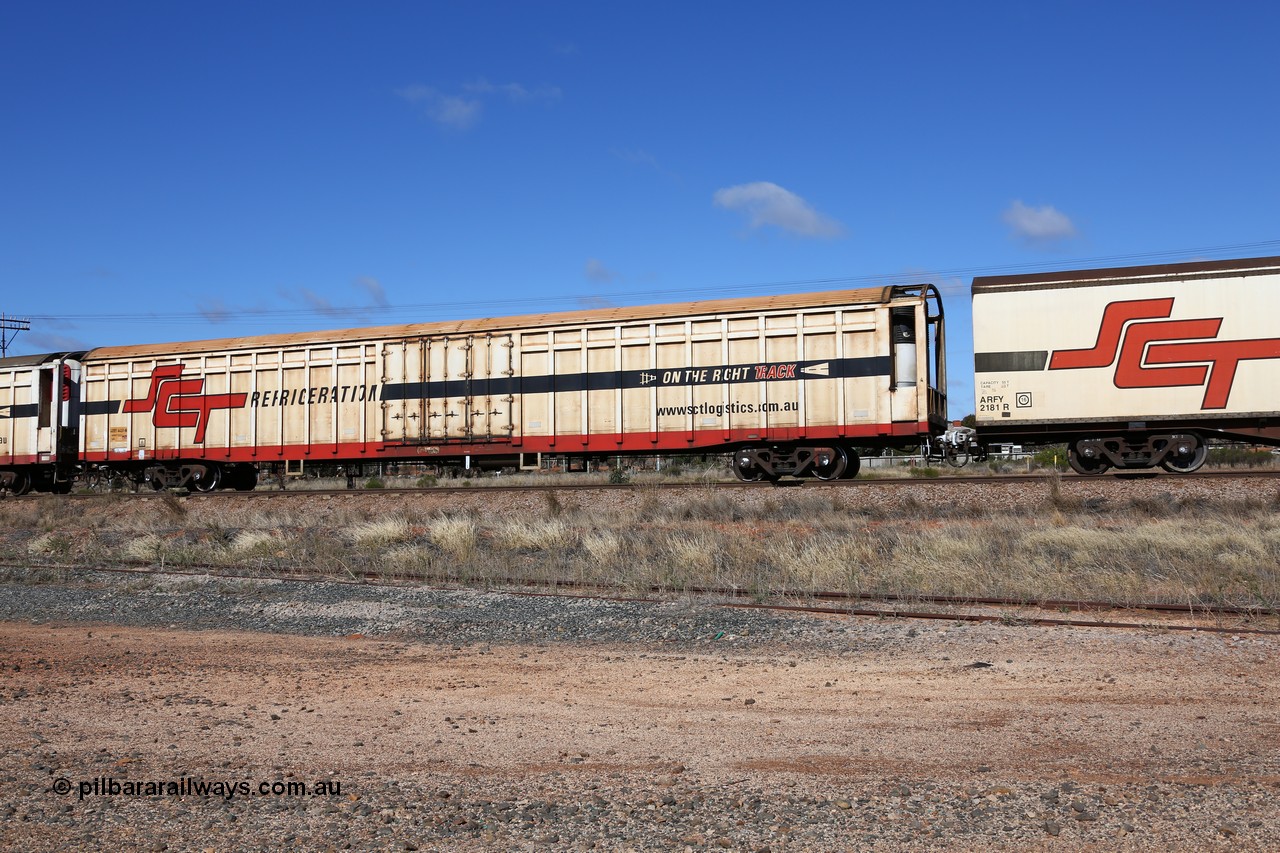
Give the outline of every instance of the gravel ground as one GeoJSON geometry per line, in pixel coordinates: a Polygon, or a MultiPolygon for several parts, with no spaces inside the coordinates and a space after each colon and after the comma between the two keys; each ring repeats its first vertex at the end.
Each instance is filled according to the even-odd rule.
{"type": "Polygon", "coordinates": [[[647,850],[1280,849],[1280,690],[1274,637],[1027,627],[800,616],[728,609],[697,601],[657,604],[335,584],[96,575],[71,580],[12,570],[0,583],[0,848],[16,850],[132,849],[647,850]],[[271,783],[310,785],[307,796],[272,796],[271,783]],[[316,795],[317,782],[340,786],[316,795]]]}

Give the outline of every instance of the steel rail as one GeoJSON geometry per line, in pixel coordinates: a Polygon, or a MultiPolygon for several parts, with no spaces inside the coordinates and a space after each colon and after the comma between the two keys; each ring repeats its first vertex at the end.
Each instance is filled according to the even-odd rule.
{"type": "MultiPolygon", "coordinates": [[[[1000,475],[878,478],[826,481],[807,479],[751,483],[735,481],[692,482],[547,484],[525,483],[512,485],[444,486],[368,489],[277,489],[261,487],[251,491],[220,490],[215,492],[147,491],[130,491],[80,492],[55,497],[59,499],[83,500],[110,496],[127,499],[153,499],[168,496],[203,500],[232,499],[248,500],[277,497],[365,495],[381,494],[392,495],[469,494],[560,491],[627,491],[713,489],[869,488],[879,486],[898,488],[912,486],[979,485],[1007,487],[1032,483],[1049,484],[1053,482],[1087,482],[1101,485],[1114,482],[1152,481],[1156,482],[1189,483],[1198,480],[1280,480],[1280,471],[1209,471],[1177,475],[1154,472],[1131,472],[1127,475],[1027,474],[1000,475]]],[[[4,499],[36,500],[49,495],[33,492],[23,496],[3,495],[4,499]]]]}

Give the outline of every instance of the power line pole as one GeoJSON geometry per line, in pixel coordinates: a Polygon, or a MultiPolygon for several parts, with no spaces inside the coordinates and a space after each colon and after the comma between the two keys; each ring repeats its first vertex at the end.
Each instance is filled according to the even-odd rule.
{"type": "Polygon", "coordinates": [[[26,319],[20,319],[9,317],[0,312],[0,357],[6,357],[8,345],[15,339],[18,332],[30,329],[30,321],[26,319]]]}

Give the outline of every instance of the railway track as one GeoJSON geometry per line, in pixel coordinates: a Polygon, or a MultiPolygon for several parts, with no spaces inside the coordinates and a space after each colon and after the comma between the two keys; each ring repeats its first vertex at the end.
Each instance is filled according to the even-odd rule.
{"type": "MultiPolygon", "coordinates": [[[[1170,486],[1189,483],[1223,481],[1280,481],[1280,470],[1269,471],[1212,471],[1181,475],[1151,473],[1086,476],[1075,474],[1039,474],[882,478],[827,481],[805,480],[782,481],[774,484],[732,481],[628,483],[563,483],[543,484],[526,481],[510,485],[493,484],[491,480],[481,487],[464,480],[465,485],[400,488],[348,489],[275,488],[263,485],[252,491],[187,492],[182,490],[134,491],[121,489],[104,491],[82,491],[56,497],[60,499],[83,500],[108,495],[132,499],[146,499],[169,495],[202,500],[248,500],[285,497],[386,494],[392,495],[461,494],[560,491],[564,492],[605,491],[758,490],[860,489],[882,487],[893,489],[920,486],[940,487],[959,485],[1004,488],[1038,484],[1047,488],[1053,484],[1083,483],[1105,487],[1109,483],[1129,483],[1135,480],[1170,486]]],[[[5,500],[37,500],[46,495],[31,493],[23,496],[2,495],[5,500]]]]}
{"type": "MultiPolygon", "coordinates": [[[[1006,598],[983,598],[785,590],[759,591],[717,587],[686,587],[675,589],[650,585],[641,595],[619,586],[565,579],[548,581],[513,578],[488,578],[484,589],[520,596],[572,598],[658,604],[694,595],[720,607],[851,617],[998,623],[1051,627],[1069,627],[1265,635],[1280,636],[1280,608],[1198,603],[1187,604],[1066,600],[1026,600],[1006,598]],[[1066,618],[1063,613],[1077,613],[1083,618],[1066,618]],[[919,609],[929,605],[946,609],[919,609]]],[[[40,569],[88,575],[94,573],[178,577],[209,577],[226,580],[265,580],[298,583],[336,583],[366,586],[402,587],[409,583],[440,588],[468,588],[461,578],[443,575],[406,577],[376,572],[350,572],[341,577],[302,572],[251,573],[212,566],[191,566],[181,570],[140,565],[128,566],[45,565],[35,567],[25,563],[0,562],[0,567],[12,569],[40,569]]]]}

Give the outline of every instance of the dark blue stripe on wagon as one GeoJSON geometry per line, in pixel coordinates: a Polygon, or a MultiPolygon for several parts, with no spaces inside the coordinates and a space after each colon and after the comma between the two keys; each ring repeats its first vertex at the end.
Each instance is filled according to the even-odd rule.
{"type": "Polygon", "coordinates": [[[835,378],[854,378],[889,375],[892,359],[888,356],[872,357],[733,365],[719,367],[586,372],[572,374],[449,380],[408,383],[389,383],[383,387],[381,398],[385,401],[455,397],[501,396],[555,392],[600,391],[657,387],[664,388],[719,384],[739,385],[777,381],[805,381],[835,378]],[[820,369],[825,364],[827,373],[806,373],[806,369],[820,369]],[[774,378],[756,378],[759,370],[767,377],[772,369],[774,378]],[[794,377],[786,370],[794,364],[794,377]]]}
{"type": "MultiPolygon", "coordinates": [[[[100,401],[80,403],[73,398],[71,405],[73,418],[79,414],[91,415],[114,414],[118,412],[122,405],[121,401],[100,401]]],[[[0,407],[0,418],[19,418],[36,417],[39,412],[39,404],[32,403],[5,407],[0,407]]]]}
{"type": "Polygon", "coordinates": [[[38,416],[39,408],[38,404],[33,403],[29,404],[22,404],[0,407],[0,417],[5,417],[13,419],[34,417],[38,416]]]}
{"type": "Polygon", "coordinates": [[[1034,371],[1040,371],[1044,369],[1048,361],[1048,351],[1018,351],[1020,352],[975,353],[975,373],[1034,371]]]}

